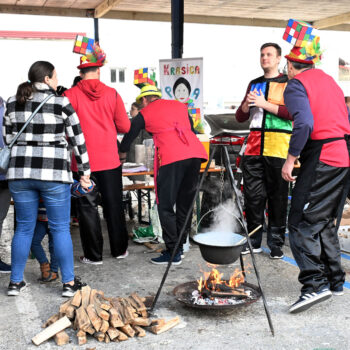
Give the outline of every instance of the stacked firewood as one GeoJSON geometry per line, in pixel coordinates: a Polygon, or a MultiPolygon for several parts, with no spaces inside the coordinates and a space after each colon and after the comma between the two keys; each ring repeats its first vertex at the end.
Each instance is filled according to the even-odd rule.
{"type": "Polygon", "coordinates": [[[63,345],[69,342],[69,335],[63,330],[71,325],[76,332],[77,339],[80,346],[87,342],[87,334],[95,337],[98,341],[106,343],[124,341],[134,336],[143,337],[146,335],[145,329],[155,334],[159,334],[177,325],[180,321],[178,316],[167,322],[163,319],[150,319],[143,299],[136,293],[132,293],[129,297],[124,298],[120,297],[109,298],[105,297],[103,292],[89,287],[85,286],[72,297],[61,305],[58,313],[50,317],[42,327],[47,328],[32,339],[34,344],[39,345],[44,341],[53,336],[57,345],[63,345]]]}

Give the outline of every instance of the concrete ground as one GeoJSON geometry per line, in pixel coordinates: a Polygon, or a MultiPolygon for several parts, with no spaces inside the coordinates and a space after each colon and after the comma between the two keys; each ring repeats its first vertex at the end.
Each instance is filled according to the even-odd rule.
{"type": "MultiPolygon", "coordinates": [[[[350,294],[347,287],[344,295],[332,298],[302,313],[293,315],[288,314],[288,308],[299,296],[300,286],[297,279],[298,270],[295,264],[288,243],[284,249],[285,256],[283,260],[269,260],[267,248],[262,254],[255,256],[275,331],[275,337],[271,335],[261,299],[254,304],[225,313],[212,312],[188,308],[182,305],[174,298],[172,291],[176,285],[199,278],[201,267],[205,269],[206,265],[197,246],[193,243],[182,264],[171,269],[158,302],[155,312],[160,317],[170,318],[179,315],[181,319],[180,325],[160,335],[147,334],[145,338],[134,338],[124,342],[107,344],[101,343],[89,336],[87,344],[79,347],[73,330],[68,330],[71,340],[65,349],[189,349],[214,350],[218,349],[319,350],[350,350],[350,312],[349,306],[350,294]]],[[[37,347],[31,344],[31,338],[41,331],[41,325],[45,320],[58,311],[59,306],[64,300],[61,296],[61,282],[45,285],[38,284],[39,268],[36,260],[28,260],[25,272],[25,279],[30,285],[19,297],[7,297],[6,291],[10,275],[0,274],[1,291],[0,296],[0,349],[33,349],[37,347]]],[[[144,246],[130,242],[128,259],[118,260],[110,256],[108,239],[105,227],[104,261],[103,265],[95,266],[81,264],[77,259],[82,253],[78,228],[72,227],[72,234],[76,274],[93,288],[103,290],[106,296],[127,296],[136,290],[142,297],[156,293],[166,266],[157,266],[149,263],[149,259],[156,255],[144,246]]],[[[13,214],[11,210],[6,221],[0,245],[0,251],[4,261],[10,262],[10,242],[13,232],[13,214]]],[[[350,281],[350,255],[343,255],[343,263],[347,273],[347,281],[350,281]]],[[[52,339],[40,345],[41,349],[58,349],[52,339]]],[[[229,274],[238,266],[238,262],[232,265],[219,267],[222,272],[229,274]]],[[[247,277],[248,282],[257,284],[253,269],[247,277]]],[[[251,259],[249,255],[245,259],[246,266],[251,265],[251,259]]]]}

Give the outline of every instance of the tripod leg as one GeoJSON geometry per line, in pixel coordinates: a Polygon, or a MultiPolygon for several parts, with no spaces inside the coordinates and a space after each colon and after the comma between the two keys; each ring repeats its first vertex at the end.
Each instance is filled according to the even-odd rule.
{"type": "Polygon", "coordinates": [[[156,304],[164,284],[176,253],[184,235],[186,226],[189,220],[197,197],[204,180],[206,175],[207,175],[209,167],[214,156],[216,151],[216,145],[215,145],[210,155],[209,160],[205,169],[203,173],[200,181],[198,185],[190,208],[185,219],[185,221],[181,230],[176,244],[171,257],[164,274],[156,295],[152,304],[149,310],[149,312],[153,310],[156,304]]]}
{"type": "Polygon", "coordinates": [[[230,162],[229,157],[228,151],[226,146],[221,146],[224,147],[224,154],[225,155],[224,160],[225,167],[228,172],[231,184],[235,194],[236,201],[240,216],[241,216],[244,229],[253,264],[259,287],[262,297],[265,311],[268,321],[271,333],[274,337],[274,330],[266,299],[261,286],[260,277],[256,264],[255,258],[253,253],[253,249],[251,243],[246,224],[244,220],[243,211],[238,195],[238,191],[236,187],[232,170],[230,162]]]}

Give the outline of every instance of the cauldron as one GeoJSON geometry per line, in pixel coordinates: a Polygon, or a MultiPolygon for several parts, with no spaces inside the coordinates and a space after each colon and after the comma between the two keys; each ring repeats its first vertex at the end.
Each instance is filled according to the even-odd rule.
{"type": "Polygon", "coordinates": [[[231,232],[208,232],[204,233],[201,233],[194,236],[193,239],[199,246],[203,259],[208,262],[212,264],[230,264],[234,262],[238,259],[243,248],[246,242],[246,238],[239,234],[231,232]]]}

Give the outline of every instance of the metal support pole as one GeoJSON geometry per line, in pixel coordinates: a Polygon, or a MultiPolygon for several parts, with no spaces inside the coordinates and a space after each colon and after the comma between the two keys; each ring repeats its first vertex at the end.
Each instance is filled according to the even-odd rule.
{"type": "Polygon", "coordinates": [[[182,58],[183,50],[183,37],[184,15],[184,0],[171,0],[171,11],[172,33],[172,58],[182,58]]]}
{"type": "Polygon", "coordinates": [[[240,216],[241,216],[245,234],[247,239],[247,241],[251,256],[260,291],[262,296],[265,312],[267,317],[271,333],[274,337],[274,330],[266,299],[261,286],[260,277],[257,267],[250,238],[248,234],[248,231],[246,223],[244,219],[242,206],[241,205],[236,187],[234,178],[230,162],[229,157],[228,151],[226,146],[220,146],[224,148],[224,162],[226,170],[228,173],[232,187],[234,191],[236,201],[240,216]]]}
{"type": "Polygon", "coordinates": [[[95,42],[99,42],[99,20],[98,18],[94,18],[94,36],[95,42]]]}

